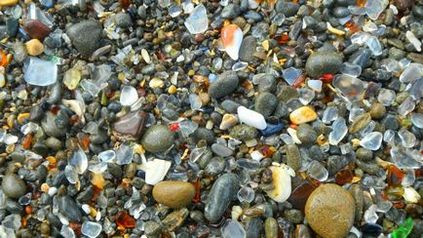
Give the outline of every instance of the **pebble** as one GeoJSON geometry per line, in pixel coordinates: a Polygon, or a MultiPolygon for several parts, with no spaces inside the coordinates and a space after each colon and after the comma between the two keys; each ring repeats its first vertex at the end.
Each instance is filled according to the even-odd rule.
{"type": "Polygon", "coordinates": [[[72,25],[66,30],[66,34],[68,35],[71,40],[74,47],[85,57],[89,57],[95,50],[99,48],[99,43],[102,36],[102,28],[98,22],[91,20],[85,20],[78,23],[72,25]]]}
{"type": "Polygon", "coordinates": [[[237,110],[239,121],[248,125],[252,127],[256,128],[260,130],[264,130],[267,126],[266,122],[263,115],[258,112],[249,109],[243,106],[239,106],[237,110]]]}
{"type": "Polygon", "coordinates": [[[247,141],[257,137],[258,133],[258,131],[253,127],[243,124],[241,125],[237,125],[230,129],[230,136],[237,139],[244,141],[247,141]]]}
{"type": "Polygon", "coordinates": [[[382,119],[383,119],[386,113],[386,109],[384,105],[380,103],[376,102],[377,103],[373,103],[369,112],[372,119],[377,119],[375,120],[382,119]]]}
{"type": "Polygon", "coordinates": [[[313,108],[312,108],[308,106],[304,106],[295,110],[290,113],[289,117],[292,123],[297,124],[301,124],[313,121],[317,119],[317,115],[313,108]]]}
{"type": "Polygon", "coordinates": [[[173,134],[166,126],[162,125],[154,125],[147,129],[144,134],[141,140],[141,143],[145,150],[146,150],[153,153],[162,152],[166,151],[166,150],[174,144],[174,136],[173,134]]]}
{"type": "Polygon", "coordinates": [[[254,54],[256,51],[256,39],[252,36],[248,36],[244,38],[240,47],[239,55],[239,59],[242,61],[250,63],[252,63],[254,59],[254,54]]]}
{"type": "Polygon", "coordinates": [[[306,124],[302,124],[298,126],[297,131],[297,136],[301,143],[306,145],[310,145],[316,142],[317,138],[317,134],[316,132],[310,125],[306,124]]]}
{"type": "Polygon", "coordinates": [[[211,97],[214,98],[218,99],[223,97],[229,95],[237,89],[239,83],[239,79],[237,74],[235,72],[231,71],[226,71],[218,76],[218,79],[209,86],[208,92],[211,97]]]}
{"type": "Polygon", "coordinates": [[[44,45],[37,39],[33,39],[25,43],[28,54],[32,56],[37,56],[43,53],[44,51],[44,45]]]}
{"type": "Polygon", "coordinates": [[[18,0],[1,0],[0,2],[0,6],[12,6],[17,4],[18,2],[18,0]]]}
{"type": "Polygon", "coordinates": [[[220,219],[226,210],[229,206],[232,200],[236,195],[239,185],[239,181],[236,175],[232,174],[224,174],[217,179],[214,183],[209,193],[204,212],[205,218],[211,222],[215,223],[220,219]]]}
{"type": "Polygon", "coordinates": [[[132,24],[132,20],[129,14],[120,12],[122,13],[115,14],[115,21],[117,26],[123,28],[127,28],[131,26],[132,24]]]}
{"type": "Polygon", "coordinates": [[[355,201],[351,194],[340,186],[333,184],[322,184],[312,192],[307,200],[305,208],[305,216],[311,228],[320,236],[324,238],[334,238],[345,237],[350,230],[354,222],[355,210],[355,201]]]}
{"type": "Polygon", "coordinates": [[[153,197],[157,202],[162,204],[171,208],[180,208],[185,207],[190,204],[195,194],[195,188],[191,183],[179,181],[163,181],[156,184],[153,189],[152,193],[153,197]]]}
{"type": "Polygon", "coordinates": [[[16,199],[24,195],[26,191],[26,185],[24,181],[16,175],[14,174],[8,174],[3,177],[1,185],[2,190],[5,195],[10,198],[16,199]]]}
{"type": "Polygon", "coordinates": [[[275,201],[281,203],[287,200],[289,197],[291,193],[291,177],[295,177],[295,173],[293,169],[286,165],[282,164],[279,166],[270,166],[269,168],[272,172],[272,182],[273,188],[270,190],[266,191],[267,195],[275,201]]]}
{"type": "Polygon", "coordinates": [[[226,130],[231,128],[237,124],[238,123],[238,119],[236,115],[230,114],[227,114],[223,115],[221,123],[219,127],[220,130],[226,130]]]}
{"type": "Polygon", "coordinates": [[[293,169],[295,171],[299,171],[297,170],[301,169],[301,164],[302,164],[300,152],[297,145],[293,144],[289,145],[286,145],[286,153],[287,165],[293,169]]]}
{"type": "Polygon", "coordinates": [[[272,115],[276,108],[278,103],[276,96],[268,92],[263,92],[258,95],[255,100],[255,111],[261,114],[265,117],[268,117],[272,115]]]}
{"type": "Polygon", "coordinates": [[[121,118],[116,122],[113,124],[113,128],[116,133],[123,136],[128,136],[133,139],[139,139],[142,134],[144,131],[145,126],[147,118],[147,114],[145,112],[141,111],[136,111],[138,112],[131,112],[121,118]]]}
{"type": "Polygon", "coordinates": [[[82,217],[82,213],[80,209],[74,199],[67,195],[63,196],[61,196],[57,197],[57,201],[58,207],[60,213],[71,221],[77,222],[81,221],[82,217]]]}
{"type": "Polygon", "coordinates": [[[341,68],[342,66],[342,58],[338,53],[330,51],[319,51],[311,54],[308,58],[305,67],[305,69],[308,75],[312,77],[318,77],[322,75],[322,74],[329,73],[334,74],[338,72],[341,68]]]}
{"type": "Polygon", "coordinates": [[[264,224],[265,238],[273,238],[278,236],[278,227],[279,227],[277,222],[275,218],[271,217],[267,217],[264,224]]]}

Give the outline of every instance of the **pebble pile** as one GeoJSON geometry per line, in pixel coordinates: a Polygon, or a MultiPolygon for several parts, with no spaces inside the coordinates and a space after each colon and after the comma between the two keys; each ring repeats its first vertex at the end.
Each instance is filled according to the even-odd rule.
{"type": "Polygon", "coordinates": [[[423,0],[0,0],[0,238],[60,237],[189,238],[221,237],[226,238],[365,238],[421,238],[423,233],[423,0]]]}

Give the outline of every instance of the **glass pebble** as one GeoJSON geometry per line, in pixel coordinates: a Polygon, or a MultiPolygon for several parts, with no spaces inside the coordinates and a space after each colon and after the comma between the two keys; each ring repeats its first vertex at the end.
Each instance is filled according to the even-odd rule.
{"type": "Polygon", "coordinates": [[[383,136],[382,133],[378,132],[371,132],[366,135],[360,140],[360,144],[363,148],[371,150],[377,150],[380,148],[382,141],[383,136]]]}
{"type": "Polygon", "coordinates": [[[138,95],[137,91],[134,87],[130,86],[124,86],[121,91],[120,100],[121,105],[126,106],[130,106],[135,103],[138,99],[138,95]]]}
{"type": "Polygon", "coordinates": [[[87,221],[82,224],[81,231],[82,234],[89,237],[90,238],[95,238],[101,234],[102,228],[101,224],[95,222],[87,221]]]}
{"type": "Polygon", "coordinates": [[[334,145],[336,145],[347,135],[348,129],[344,118],[339,118],[335,120],[332,125],[332,130],[329,134],[328,141],[329,139],[329,144],[334,145]]]}
{"type": "Polygon", "coordinates": [[[319,162],[315,160],[312,160],[308,165],[307,173],[310,177],[320,181],[322,182],[327,180],[329,175],[329,174],[326,168],[319,162]]]}
{"type": "Polygon", "coordinates": [[[246,232],[242,225],[237,221],[232,220],[228,220],[221,229],[222,235],[223,238],[245,238],[246,236],[246,232]]]}
{"type": "Polygon", "coordinates": [[[25,62],[23,70],[24,72],[24,78],[27,83],[31,85],[40,86],[47,86],[53,84],[57,81],[57,77],[58,69],[56,64],[50,61],[42,60],[38,58],[34,57],[29,57],[27,61],[25,62]]]}
{"type": "Polygon", "coordinates": [[[208,27],[208,20],[206,7],[202,4],[198,4],[193,10],[190,14],[190,16],[186,19],[184,23],[188,30],[191,34],[195,34],[202,33],[206,31],[208,27]]]}
{"type": "Polygon", "coordinates": [[[243,186],[238,192],[237,195],[238,199],[241,203],[245,202],[250,203],[254,200],[255,196],[255,193],[253,189],[247,186],[243,186]]]}

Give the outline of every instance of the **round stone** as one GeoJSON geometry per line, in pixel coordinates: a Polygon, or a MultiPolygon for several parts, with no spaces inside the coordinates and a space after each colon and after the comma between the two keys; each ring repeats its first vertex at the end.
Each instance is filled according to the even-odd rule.
{"type": "Polygon", "coordinates": [[[239,82],[239,79],[236,73],[232,71],[228,71],[219,75],[218,79],[210,85],[208,92],[211,97],[216,98],[221,98],[230,94],[236,90],[238,86],[239,82]]]}
{"type": "Polygon", "coordinates": [[[342,65],[342,58],[338,53],[330,51],[318,51],[320,52],[315,52],[311,54],[307,60],[305,68],[308,75],[312,77],[318,77],[322,75],[322,74],[329,73],[333,74],[338,72],[340,69],[342,65]]]}
{"type": "Polygon", "coordinates": [[[173,134],[166,126],[162,125],[154,125],[147,129],[141,140],[142,145],[144,149],[150,152],[156,153],[157,152],[163,152],[167,150],[174,142],[174,136],[173,134]]]}
{"type": "Polygon", "coordinates": [[[71,40],[74,46],[83,56],[88,57],[99,47],[100,40],[102,35],[102,29],[101,25],[97,22],[92,20],[85,20],[71,26],[67,29],[66,33],[71,40]]]}
{"type": "Polygon", "coordinates": [[[259,112],[260,113],[265,117],[270,117],[276,108],[278,103],[276,96],[271,93],[267,92],[264,92],[262,93],[256,97],[255,102],[255,111],[259,112]]]}
{"type": "Polygon", "coordinates": [[[386,112],[386,109],[384,105],[380,103],[377,102],[372,104],[370,112],[370,115],[372,119],[381,119],[385,116],[386,112]]]}
{"type": "Polygon", "coordinates": [[[24,195],[26,191],[26,185],[24,181],[16,175],[14,174],[8,174],[3,177],[3,180],[1,186],[4,193],[7,197],[12,198],[18,198],[24,195]]]}
{"type": "Polygon", "coordinates": [[[323,184],[312,192],[307,200],[305,208],[305,216],[311,228],[320,236],[324,238],[333,238],[346,237],[354,222],[355,210],[355,201],[351,194],[343,188],[334,184],[323,184]]]}
{"type": "Polygon", "coordinates": [[[29,55],[33,56],[37,56],[43,53],[44,49],[44,45],[40,42],[41,41],[37,39],[33,39],[27,42],[26,43],[26,48],[29,55]]]}
{"type": "Polygon", "coordinates": [[[185,207],[190,204],[195,194],[195,188],[191,183],[179,181],[162,181],[155,185],[153,189],[152,194],[154,198],[157,202],[162,204],[171,208],[180,208],[185,207]]]}

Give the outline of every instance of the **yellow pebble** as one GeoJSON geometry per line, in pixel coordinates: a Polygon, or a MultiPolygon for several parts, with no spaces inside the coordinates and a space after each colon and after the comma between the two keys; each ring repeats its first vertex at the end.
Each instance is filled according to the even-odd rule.
{"type": "Polygon", "coordinates": [[[18,2],[18,0],[0,0],[0,6],[12,6],[17,4],[18,2]]]}
{"type": "Polygon", "coordinates": [[[92,217],[96,217],[97,213],[96,209],[92,207],[90,207],[90,210],[89,215],[92,217]]]}
{"type": "Polygon", "coordinates": [[[43,53],[44,49],[44,45],[37,39],[33,39],[27,42],[26,43],[26,48],[29,55],[33,56],[37,56],[43,53]]]}
{"type": "Polygon", "coordinates": [[[313,121],[317,119],[317,115],[313,108],[312,108],[308,106],[303,106],[291,112],[290,116],[289,116],[292,123],[297,124],[301,124],[313,121]]]}
{"type": "Polygon", "coordinates": [[[20,113],[17,118],[17,120],[19,124],[23,124],[24,123],[26,119],[30,117],[30,113],[26,112],[27,113],[20,113]]]}
{"type": "Polygon", "coordinates": [[[49,189],[49,185],[47,183],[43,183],[41,186],[41,191],[45,193],[47,193],[49,189]]]}
{"type": "Polygon", "coordinates": [[[168,93],[170,94],[174,94],[178,91],[177,90],[176,86],[172,85],[168,88],[168,93]]]}
{"type": "Polygon", "coordinates": [[[7,117],[7,125],[10,127],[8,128],[12,128],[14,127],[14,123],[15,117],[14,115],[11,115],[7,117]]]}
{"type": "Polygon", "coordinates": [[[164,86],[164,81],[158,78],[153,78],[149,83],[149,87],[152,88],[163,88],[164,86]]]}

